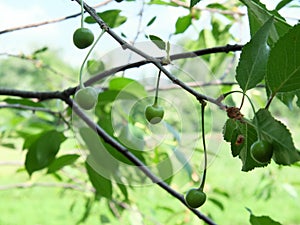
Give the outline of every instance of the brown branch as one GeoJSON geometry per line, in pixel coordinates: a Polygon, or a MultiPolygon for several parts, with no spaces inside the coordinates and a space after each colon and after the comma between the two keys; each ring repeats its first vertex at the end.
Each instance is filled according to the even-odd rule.
{"type": "Polygon", "coordinates": [[[64,99],[69,96],[72,94],[68,92],[71,91],[68,89],[64,91],[60,92],[61,91],[47,91],[43,92],[31,91],[20,90],[8,89],[0,89],[0,95],[11,96],[26,98],[38,99],[40,101],[48,100],[53,99],[64,99]]]}
{"type": "MultiPolygon", "coordinates": [[[[0,35],[2,34],[25,29],[37,27],[49,24],[57,23],[63,21],[70,19],[75,18],[81,15],[81,13],[78,13],[64,17],[54,19],[41,22],[37,23],[29,24],[23,26],[19,26],[10,28],[3,30],[0,31],[0,35]]],[[[113,0],[106,0],[98,4],[93,6],[93,8],[97,8],[105,5],[112,1],[113,0]]]]}
{"type": "MultiPolygon", "coordinates": [[[[37,99],[41,101],[52,99],[64,99],[64,98],[74,94],[78,88],[78,86],[72,87],[61,92],[57,91],[51,92],[37,92],[6,89],[0,89],[0,95],[14,96],[18,97],[27,98],[32,98],[37,99]]],[[[225,45],[227,46],[222,46],[204,49],[181,53],[175,54],[170,56],[171,60],[176,60],[180,59],[197,57],[209,54],[220,53],[227,53],[233,51],[240,51],[243,47],[243,45],[225,45]]],[[[142,60],[140,61],[112,68],[92,77],[85,82],[85,86],[89,86],[104,78],[109,76],[118,72],[124,71],[128,69],[135,68],[151,63],[153,62],[149,60],[142,60]]],[[[162,57],[158,57],[154,59],[161,63],[162,57]]],[[[188,85],[190,84],[185,84],[188,85]]]]}
{"type": "MultiPolygon", "coordinates": [[[[216,86],[231,86],[238,85],[238,83],[234,82],[223,82],[220,80],[214,80],[216,81],[206,82],[198,81],[194,82],[190,82],[186,83],[188,86],[193,87],[199,87],[216,86]]],[[[179,88],[181,88],[176,85],[173,84],[169,85],[161,86],[160,85],[159,90],[165,91],[163,90],[167,90],[179,88]]],[[[145,89],[148,91],[153,91],[157,88],[155,87],[150,87],[145,89]]]]}
{"type": "Polygon", "coordinates": [[[8,108],[15,109],[25,110],[34,111],[32,112],[38,111],[48,113],[54,115],[61,115],[61,112],[57,112],[50,110],[46,108],[38,107],[34,107],[25,105],[17,104],[0,104],[0,109],[8,108]]]}
{"type": "Polygon", "coordinates": [[[226,53],[238,51],[241,51],[243,47],[243,45],[239,45],[235,44],[237,45],[228,45],[215,47],[203,49],[193,51],[189,52],[180,53],[176,54],[170,56],[171,60],[175,60],[187,58],[193,58],[209,54],[220,53],[226,53]]]}

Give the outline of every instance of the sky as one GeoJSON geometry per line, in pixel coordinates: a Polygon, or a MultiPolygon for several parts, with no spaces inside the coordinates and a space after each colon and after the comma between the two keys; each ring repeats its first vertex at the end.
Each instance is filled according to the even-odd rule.
{"type": "MultiPolygon", "coordinates": [[[[80,17],[58,23],[7,33],[0,35],[0,53],[6,53],[17,54],[21,52],[25,53],[30,53],[33,49],[37,49],[46,46],[57,50],[66,61],[73,65],[77,65],[81,63],[88,50],[79,50],[72,44],[72,34],[80,25],[80,17]]],[[[9,28],[43,21],[71,15],[80,11],[80,7],[75,1],[65,0],[30,0],[26,1],[14,0],[0,0],[0,31],[9,28]]],[[[144,12],[143,22],[144,26],[153,16],[153,14],[158,15],[157,22],[152,25],[146,32],[152,32],[149,34],[157,34],[164,39],[168,39],[168,34],[174,32],[175,27],[170,27],[169,24],[175,24],[177,16],[185,15],[189,12],[185,9],[173,7],[166,8],[152,5],[151,9],[147,8],[144,12]],[[161,21],[166,21],[164,24],[161,21]]],[[[124,15],[128,16],[128,21],[115,31],[124,33],[132,40],[136,32],[136,26],[139,10],[143,2],[139,0],[135,3],[122,2],[121,4],[113,1],[106,6],[99,8],[100,12],[113,8],[118,8],[122,9],[124,15]]],[[[117,43],[114,43],[105,35],[95,50],[96,54],[101,55],[115,48],[119,47],[117,43]]],[[[278,1],[265,0],[264,2],[269,8],[273,8],[278,1]]],[[[96,36],[99,32],[98,25],[86,25],[93,30],[96,36]]],[[[85,0],[90,5],[99,4],[102,0],[85,0]]],[[[241,43],[247,41],[248,35],[240,34],[241,43]]],[[[296,17],[296,10],[286,12],[287,15],[296,17]]],[[[203,26],[207,25],[203,19],[203,26]]],[[[203,4],[208,1],[203,0],[203,4]]],[[[248,24],[242,24],[243,27],[248,24]]],[[[176,41],[175,37],[172,41],[176,41]]],[[[297,21],[293,20],[292,23],[297,21]]]]}
{"type": "MultiPolygon", "coordinates": [[[[29,53],[33,49],[45,46],[56,49],[64,56],[64,58],[72,64],[79,64],[88,50],[79,50],[72,44],[72,37],[73,33],[80,25],[80,16],[76,18],[53,24],[11,32],[0,35],[0,53],[6,52],[15,54],[21,52],[29,53]]],[[[0,31],[9,28],[67,16],[80,12],[80,6],[75,2],[68,0],[32,0],[26,1],[12,0],[8,1],[4,0],[0,0],[0,31]]],[[[141,6],[141,2],[135,4],[135,8],[132,7],[132,3],[125,3],[120,4],[113,1],[107,6],[99,8],[99,11],[104,11],[113,8],[122,8],[124,15],[129,15],[129,21],[116,30],[124,33],[129,37],[135,34],[136,23],[138,10],[141,6]]],[[[105,52],[111,49],[118,47],[117,43],[101,44],[107,42],[108,36],[104,35],[98,48],[101,48],[101,52],[105,52]]],[[[157,34],[164,33],[166,23],[154,25],[150,29],[157,34]]],[[[93,31],[96,37],[100,32],[97,25],[85,25],[93,31]]],[[[144,23],[147,23],[153,17],[153,13],[146,11],[144,18],[144,23]]],[[[92,0],[86,1],[90,5],[97,4],[102,1],[92,0]]],[[[161,11],[161,7],[156,7],[155,12],[161,11]]],[[[165,12],[160,14],[165,15],[165,12]]],[[[99,49],[94,50],[99,52],[99,49]]]]}

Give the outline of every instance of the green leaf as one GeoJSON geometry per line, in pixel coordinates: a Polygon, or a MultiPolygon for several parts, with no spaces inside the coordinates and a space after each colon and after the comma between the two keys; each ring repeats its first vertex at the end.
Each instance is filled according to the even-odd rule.
{"type": "Polygon", "coordinates": [[[91,213],[92,207],[95,201],[90,197],[86,197],[85,207],[84,208],[84,212],[80,219],[76,222],[76,225],[79,225],[83,223],[87,220],[91,213]]]}
{"type": "Polygon", "coordinates": [[[29,149],[32,144],[39,138],[41,134],[40,133],[36,134],[30,134],[32,135],[25,133],[27,134],[20,134],[20,136],[23,136],[24,140],[24,142],[22,148],[23,150],[28,149],[29,149]]]}
{"type": "Polygon", "coordinates": [[[255,129],[253,125],[245,123],[231,119],[228,119],[225,124],[224,128],[223,133],[224,138],[226,141],[231,143],[231,148],[232,154],[234,157],[238,155],[241,160],[243,165],[241,170],[246,172],[251,170],[257,167],[265,166],[267,164],[259,164],[252,159],[250,152],[250,148],[253,143],[257,140],[257,134],[255,129]],[[238,134],[243,136],[243,143],[240,145],[236,145],[237,138],[238,134]]]}
{"type": "Polygon", "coordinates": [[[191,8],[197,4],[197,3],[201,1],[202,0],[190,0],[190,8],[191,8]]]}
{"type": "Polygon", "coordinates": [[[269,45],[272,46],[282,36],[289,30],[291,26],[285,22],[283,18],[279,15],[277,11],[268,11],[266,7],[261,3],[255,3],[254,1],[248,0],[239,0],[242,2],[247,6],[250,26],[250,32],[252,37],[268,19],[269,20],[272,15],[274,16],[274,23],[272,26],[268,40],[269,45]]]}
{"type": "Polygon", "coordinates": [[[228,192],[225,191],[218,188],[214,188],[213,191],[215,193],[220,195],[229,199],[230,198],[230,194],[229,196],[228,192]]]}
{"type": "Polygon", "coordinates": [[[295,97],[295,92],[288,92],[284,93],[279,93],[275,96],[291,110],[293,109],[293,101],[295,97]]]}
{"type": "Polygon", "coordinates": [[[150,40],[156,45],[159,49],[164,50],[166,49],[166,44],[162,39],[157,36],[153,35],[149,35],[150,40]]]}
{"type": "Polygon", "coordinates": [[[184,169],[187,173],[190,178],[191,178],[193,170],[191,165],[186,157],[186,156],[182,151],[181,152],[179,148],[174,148],[176,147],[172,148],[171,148],[173,152],[174,153],[177,160],[182,164],[184,169]]]}
{"type": "Polygon", "coordinates": [[[223,137],[225,141],[230,142],[231,142],[234,131],[234,130],[238,127],[236,121],[232,119],[228,119],[225,123],[224,127],[223,128],[223,137]]]}
{"type": "Polygon", "coordinates": [[[48,47],[43,47],[41,48],[36,50],[31,54],[34,56],[38,55],[39,54],[47,51],[48,49],[48,47]]]}
{"type": "Polygon", "coordinates": [[[282,224],[276,221],[275,221],[268,216],[256,216],[252,213],[250,209],[247,208],[247,209],[250,213],[250,221],[251,225],[282,225],[282,224]]]}
{"type": "Polygon", "coordinates": [[[128,196],[127,185],[123,184],[120,178],[117,174],[113,174],[114,178],[117,183],[117,185],[119,188],[124,197],[124,201],[127,201],[128,200],[128,196]]]}
{"type": "Polygon", "coordinates": [[[225,207],[224,209],[224,206],[221,201],[218,200],[214,198],[208,198],[209,202],[210,201],[215,205],[222,211],[224,211],[225,207]]]}
{"type": "Polygon", "coordinates": [[[276,7],[275,10],[277,10],[277,11],[281,9],[294,0],[283,0],[279,2],[276,7]]]}
{"type": "Polygon", "coordinates": [[[190,14],[182,17],[179,17],[176,22],[176,26],[175,24],[176,29],[175,34],[179,34],[185,32],[187,28],[191,25],[192,21],[192,18],[190,14]]]}
{"type": "MultiPolygon", "coordinates": [[[[112,173],[116,171],[118,167],[118,163],[111,155],[108,150],[109,149],[113,148],[111,146],[102,141],[95,131],[90,128],[86,127],[82,127],[84,128],[80,128],[79,133],[86,145],[90,153],[89,157],[92,162],[99,166],[99,171],[103,170],[104,171],[108,173],[112,173]]],[[[111,151],[115,151],[117,150],[112,149],[111,151]]]]}
{"type": "MultiPolygon", "coordinates": [[[[98,99],[98,104],[102,105],[105,104],[112,102],[115,100],[116,100],[116,98],[124,100],[125,99],[131,100],[136,99],[136,96],[133,95],[129,93],[124,91],[120,96],[120,91],[108,90],[100,93],[99,92],[98,99]]],[[[96,106],[96,113],[98,109],[96,106]]]]}
{"type": "MultiPolygon", "coordinates": [[[[120,16],[120,14],[121,10],[108,10],[97,14],[110,28],[114,28],[118,27],[124,23],[125,23],[127,19],[128,18],[124,16],[120,16]]],[[[89,16],[85,18],[85,22],[91,24],[93,24],[97,22],[90,16],[89,16]]]]}
{"type": "Polygon", "coordinates": [[[101,224],[110,224],[111,223],[109,218],[105,215],[101,214],[100,216],[100,220],[101,224]]]}
{"type": "Polygon", "coordinates": [[[244,140],[242,143],[238,144],[237,141],[238,137],[243,134],[239,127],[236,121],[232,119],[228,119],[225,124],[223,130],[223,134],[224,140],[231,143],[231,150],[233,157],[235,157],[239,155],[241,150],[242,149],[244,145],[244,140]]]}
{"type": "Polygon", "coordinates": [[[250,221],[251,225],[280,225],[282,224],[278,222],[271,219],[270,217],[266,216],[254,216],[253,213],[250,217],[250,221]]]}
{"type": "Polygon", "coordinates": [[[37,107],[44,108],[44,105],[43,104],[39,102],[35,102],[28,99],[21,99],[11,98],[7,98],[1,101],[8,103],[6,104],[16,104],[28,106],[33,107],[37,107]]]}
{"type": "Polygon", "coordinates": [[[251,145],[258,139],[257,137],[257,133],[255,127],[252,125],[247,123],[245,124],[238,122],[238,124],[242,133],[245,138],[243,147],[240,152],[239,154],[239,158],[240,158],[243,164],[242,169],[242,171],[246,172],[251,170],[255,168],[256,167],[262,167],[268,165],[266,164],[260,164],[255,161],[254,160],[251,156],[250,151],[251,145]]]}
{"type": "Polygon", "coordinates": [[[294,91],[300,89],[300,46],[299,42],[300,40],[300,23],[291,29],[288,33],[279,39],[275,46],[271,49],[267,67],[267,77],[266,75],[267,84],[272,93],[272,96],[274,96],[279,92],[289,92],[294,91]]]}
{"type": "Polygon", "coordinates": [[[244,142],[244,137],[240,129],[240,128],[236,127],[238,128],[234,129],[233,134],[231,140],[231,149],[233,157],[235,157],[239,155],[241,151],[244,146],[245,140],[244,142]]]}
{"type": "Polygon", "coordinates": [[[89,165],[90,164],[86,162],[85,164],[88,175],[91,182],[93,186],[96,190],[96,194],[106,198],[111,199],[112,195],[112,182],[108,179],[102,176],[97,172],[94,169],[94,168],[89,165]]]}
{"type": "Polygon", "coordinates": [[[147,96],[147,93],[143,85],[133,79],[121,77],[117,77],[117,78],[112,79],[109,84],[109,90],[112,90],[122,92],[120,91],[125,92],[131,94],[139,98],[142,98],[147,96]]]}
{"type": "Polygon", "coordinates": [[[134,149],[142,151],[144,149],[145,143],[143,136],[139,137],[134,133],[137,128],[134,126],[130,124],[123,126],[119,135],[118,134],[118,139],[126,148],[130,149],[134,149]]]}
{"type": "Polygon", "coordinates": [[[271,142],[273,149],[273,160],[278,164],[289,165],[300,160],[300,153],[296,149],[293,142],[291,134],[284,124],[279,121],[274,119],[268,110],[264,109],[260,109],[256,114],[254,120],[256,120],[259,125],[259,129],[264,137],[271,142]]]}
{"type": "Polygon", "coordinates": [[[157,168],[159,173],[159,176],[168,184],[170,184],[172,180],[173,176],[173,169],[172,162],[166,153],[166,156],[162,161],[157,164],[157,168]]]}
{"type": "Polygon", "coordinates": [[[168,2],[161,0],[151,0],[148,4],[164,5],[171,6],[178,6],[176,3],[172,2],[168,2]]]}
{"type": "Polygon", "coordinates": [[[42,169],[47,167],[54,159],[60,148],[61,143],[65,141],[66,137],[62,133],[55,130],[51,130],[43,133],[31,144],[26,155],[25,163],[25,167],[30,176],[33,172],[34,172],[42,169]]]}
{"type": "Polygon", "coordinates": [[[105,66],[103,62],[98,60],[97,60],[92,59],[87,61],[87,70],[90,75],[94,75],[101,72],[105,70],[105,66]]]}
{"type": "Polygon", "coordinates": [[[223,10],[228,10],[228,8],[223,5],[219,3],[211,3],[213,4],[209,4],[205,7],[209,8],[213,8],[223,10]]]}
{"type": "Polygon", "coordinates": [[[244,92],[256,86],[260,82],[262,81],[266,74],[266,70],[267,62],[269,54],[269,48],[267,44],[267,40],[269,33],[271,27],[273,23],[273,17],[271,17],[257,32],[250,41],[243,47],[239,63],[236,70],[236,80],[238,81],[239,85],[244,92]]]}
{"type": "Polygon", "coordinates": [[[67,154],[69,155],[64,155],[57,158],[48,166],[48,170],[47,173],[53,173],[59,170],[65,166],[72,164],[77,160],[80,156],[76,154],[67,154]]]}
{"type": "Polygon", "coordinates": [[[179,133],[177,129],[170,124],[166,122],[165,121],[165,125],[167,129],[173,136],[175,140],[179,143],[181,142],[180,134],[179,133]]]}
{"type": "Polygon", "coordinates": [[[297,93],[296,91],[297,101],[296,103],[299,108],[300,108],[300,91],[298,91],[297,93]]]}
{"type": "Polygon", "coordinates": [[[16,149],[16,147],[14,143],[1,143],[1,146],[12,149],[16,149]]]}
{"type": "Polygon", "coordinates": [[[146,26],[148,27],[152,25],[156,19],[158,17],[154,16],[147,24],[146,26]]]}

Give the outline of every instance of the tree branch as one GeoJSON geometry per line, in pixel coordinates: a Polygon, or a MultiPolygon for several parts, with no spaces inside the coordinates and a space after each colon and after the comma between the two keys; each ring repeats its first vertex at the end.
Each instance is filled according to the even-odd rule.
{"type": "MultiPolygon", "coordinates": [[[[73,18],[75,18],[81,15],[81,13],[76,13],[78,14],[75,14],[68,16],[54,19],[41,22],[37,23],[29,24],[23,26],[19,26],[10,28],[3,30],[0,31],[0,35],[6,33],[12,32],[14,31],[26,29],[30,28],[37,27],[49,24],[56,23],[73,18]]],[[[97,8],[101,6],[103,6],[107,4],[113,0],[106,0],[94,6],[93,7],[93,8],[97,8]]]]}
{"type": "MultiPolygon", "coordinates": [[[[27,98],[33,98],[37,99],[41,101],[52,99],[64,99],[64,98],[74,94],[79,87],[80,86],[75,86],[77,87],[72,87],[65,90],[61,92],[57,91],[41,92],[36,92],[20,90],[4,89],[0,89],[0,95],[14,96],[18,97],[27,98]]],[[[187,58],[191,58],[204,55],[216,53],[227,53],[233,51],[240,51],[243,47],[243,45],[225,45],[227,46],[222,46],[198,50],[187,52],[182,53],[174,54],[170,56],[171,60],[175,60],[187,58]]],[[[89,86],[98,81],[106,77],[119,72],[124,71],[128,69],[135,68],[151,63],[153,62],[149,60],[141,60],[141,61],[119,66],[112,68],[92,77],[85,82],[85,86],[89,86]]],[[[162,57],[158,57],[154,59],[161,64],[162,57]]],[[[217,100],[211,98],[209,99],[213,99],[213,103],[217,100]]],[[[186,84],[183,85],[187,86],[186,84]]]]}
{"type": "Polygon", "coordinates": [[[50,110],[46,108],[38,107],[34,107],[25,105],[17,104],[0,104],[0,109],[7,108],[18,109],[22,110],[26,110],[33,111],[33,112],[38,111],[48,113],[52,115],[57,115],[62,116],[61,113],[62,112],[57,112],[50,110]]]}
{"type": "MultiPolygon", "coordinates": [[[[185,201],[184,196],[177,192],[156,176],[148,169],[146,165],[142,162],[133,154],[125,147],[118,142],[108,134],[97,124],[92,121],[78,106],[72,99],[66,98],[64,100],[82,120],[92,129],[96,131],[99,136],[106,142],[132,162],[134,165],[138,166],[141,171],[154,183],[158,185],[165,190],[174,197],[178,199],[182,204],[188,207],[185,201]]],[[[193,213],[208,224],[212,225],[216,225],[212,220],[201,213],[195,209],[189,208],[193,213]]]]}
{"type": "Polygon", "coordinates": [[[26,98],[30,98],[37,99],[40,101],[48,100],[53,99],[60,99],[62,100],[69,96],[73,94],[70,88],[66,90],[61,92],[59,91],[49,91],[45,92],[27,91],[23,90],[5,89],[0,89],[0,95],[12,96],[26,98]]]}
{"type": "MultiPolygon", "coordinates": [[[[227,15],[235,15],[244,16],[245,14],[239,11],[235,11],[223,10],[212,8],[201,8],[197,6],[195,6],[192,8],[202,11],[208,11],[212,13],[217,13],[227,15]]],[[[185,8],[190,9],[190,5],[184,2],[177,0],[172,0],[170,1],[176,4],[185,8]]]]}
{"type": "MultiPolygon", "coordinates": [[[[94,18],[96,22],[100,25],[101,29],[105,30],[113,39],[119,43],[124,50],[128,49],[132,51],[141,56],[152,63],[153,64],[160,70],[174,83],[178,85],[191,94],[198,100],[204,101],[202,100],[204,100],[212,103],[217,105],[222,109],[226,109],[226,106],[216,99],[210,97],[205,95],[198,92],[194,89],[186,85],[185,83],[178,79],[174,76],[168,71],[167,71],[158,59],[153,57],[149,55],[137,48],[131,45],[124,40],[108,27],[106,23],[99,17],[94,9],[85,3],[84,2],[84,7],[87,12],[94,18]]],[[[74,0],[79,4],[81,4],[81,0],[74,0]]]]}

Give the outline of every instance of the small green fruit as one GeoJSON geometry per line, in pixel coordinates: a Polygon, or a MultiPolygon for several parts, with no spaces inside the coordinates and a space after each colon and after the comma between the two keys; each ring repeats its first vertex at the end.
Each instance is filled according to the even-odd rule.
{"type": "Polygon", "coordinates": [[[193,208],[197,208],[201,206],[205,203],[206,199],[206,194],[202,191],[198,189],[193,188],[188,191],[185,197],[186,202],[189,207],[193,208]]]}
{"type": "Polygon", "coordinates": [[[80,89],[80,90],[76,92],[75,96],[75,100],[80,107],[86,110],[88,110],[92,109],[95,105],[97,101],[98,95],[95,89],[91,87],[85,87],[87,88],[80,89]]]}
{"type": "Polygon", "coordinates": [[[270,161],[272,157],[273,152],[272,145],[268,142],[263,140],[259,140],[252,144],[250,151],[252,157],[256,162],[261,163],[266,163],[270,162],[270,161]]]}
{"type": "Polygon", "coordinates": [[[94,36],[92,32],[92,31],[87,28],[79,28],[74,32],[73,37],[73,41],[74,45],[80,49],[83,49],[88,47],[92,44],[94,40],[94,36]]]}
{"type": "Polygon", "coordinates": [[[152,105],[148,105],[145,110],[145,114],[146,118],[151,124],[155,124],[159,123],[162,119],[164,115],[164,109],[160,106],[156,105],[158,104],[154,104],[152,105]]]}

